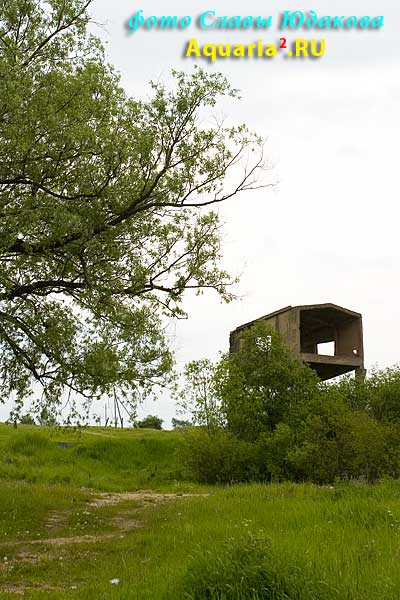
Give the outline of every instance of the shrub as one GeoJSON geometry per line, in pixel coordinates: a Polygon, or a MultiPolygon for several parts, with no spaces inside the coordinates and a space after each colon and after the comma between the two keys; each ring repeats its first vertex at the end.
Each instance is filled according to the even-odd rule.
{"type": "Polygon", "coordinates": [[[207,483],[228,483],[260,479],[260,475],[257,469],[253,445],[237,438],[233,434],[222,429],[208,430],[204,428],[198,428],[186,432],[184,445],[182,450],[183,460],[188,468],[191,475],[196,481],[207,483]]]}
{"type": "Polygon", "coordinates": [[[278,334],[259,324],[243,331],[237,351],[223,357],[213,369],[208,362],[191,363],[200,382],[206,384],[207,407],[213,406],[213,419],[206,422],[210,431],[193,433],[186,457],[191,473],[197,480],[205,482],[306,480],[321,484],[332,482],[336,479],[362,479],[371,483],[385,476],[396,477],[400,476],[400,366],[374,372],[366,379],[345,377],[338,383],[322,383],[311,369],[301,363],[287,348],[278,334]]]}
{"type": "Polygon", "coordinates": [[[154,429],[161,430],[162,428],[163,420],[160,418],[154,415],[149,415],[142,420],[137,422],[137,426],[138,428],[147,429],[154,429]]]}
{"type": "Polygon", "coordinates": [[[294,433],[288,425],[280,422],[272,433],[261,435],[255,445],[255,453],[257,464],[257,470],[261,480],[278,482],[293,478],[292,469],[288,457],[295,444],[295,437],[294,433]]]}
{"type": "Polygon", "coordinates": [[[334,386],[348,406],[353,410],[366,412],[380,422],[400,423],[400,366],[395,366],[381,370],[373,369],[370,374],[365,380],[358,378],[346,377],[334,386]]]}
{"type": "Polygon", "coordinates": [[[335,397],[330,398],[322,396],[318,407],[314,406],[314,412],[308,419],[301,433],[297,437],[297,446],[288,452],[287,461],[292,467],[292,477],[298,480],[307,480],[319,483],[332,483],[336,478],[349,479],[362,479],[372,483],[385,475],[397,476],[399,467],[399,442],[396,434],[397,428],[380,424],[365,412],[359,411],[352,411],[339,399],[335,397]]]}
{"type": "Polygon", "coordinates": [[[351,459],[349,461],[349,473],[351,477],[361,478],[371,483],[386,475],[397,476],[397,471],[394,460],[395,450],[395,446],[399,446],[391,434],[391,427],[380,424],[373,418],[366,414],[367,413],[352,413],[350,420],[351,435],[350,444],[351,459]]]}
{"type": "Polygon", "coordinates": [[[34,417],[28,413],[25,414],[20,416],[19,420],[19,424],[24,425],[36,425],[36,423],[34,417]]]}
{"type": "Polygon", "coordinates": [[[381,422],[400,423],[400,367],[394,367],[379,371],[374,369],[371,375],[365,382],[364,387],[366,388],[367,408],[376,419],[381,422]]]}
{"type": "Polygon", "coordinates": [[[221,399],[229,430],[239,437],[251,441],[257,440],[260,435],[273,431],[278,424],[283,422],[295,427],[306,418],[310,411],[309,406],[319,394],[319,380],[315,373],[290,352],[277,333],[260,324],[242,333],[239,350],[224,357],[220,362],[216,371],[216,389],[221,399]]]}
{"type": "Polygon", "coordinates": [[[336,477],[343,476],[346,472],[349,447],[349,439],[351,435],[351,429],[349,419],[351,412],[340,398],[327,396],[322,397],[314,404],[312,413],[305,423],[303,429],[298,436],[297,446],[289,454],[288,459],[292,466],[292,475],[299,480],[310,480],[320,484],[334,481],[336,477]]]}

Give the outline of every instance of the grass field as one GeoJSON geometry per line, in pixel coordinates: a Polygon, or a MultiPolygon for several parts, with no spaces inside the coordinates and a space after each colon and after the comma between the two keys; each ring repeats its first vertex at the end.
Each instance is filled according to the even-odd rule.
{"type": "Polygon", "coordinates": [[[338,484],[332,487],[288,484],[272,485],[238,485],[224,488],[199,486],[185,480],[185,473],[179,463],[180,432],[118,431],[96,428],[80,433],[1,425],[0,433],[0,598],[109,599],[182,599],[367,600],[398,600],[400,593],[400,483],[388,481],[372,487],[359,484],[338,484]]]}

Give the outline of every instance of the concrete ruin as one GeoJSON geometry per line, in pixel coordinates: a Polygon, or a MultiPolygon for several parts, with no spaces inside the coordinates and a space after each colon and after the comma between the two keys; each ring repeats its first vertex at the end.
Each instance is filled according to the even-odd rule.
{"type": "Polygon", "coordinates": [[[266,327],[277,331],[282,337],[293,353],[315,370],[321,380],[327,380],[354,370],[357,376],[365,376],[362,319],[361,314],[331,303],[299,306],[288,306],[272,313],[240,326],[230,334],[230,352],[237,351],[240,347],[240,336],[243,330],[250,328],[255,324],[263,323],[266,327]]]}

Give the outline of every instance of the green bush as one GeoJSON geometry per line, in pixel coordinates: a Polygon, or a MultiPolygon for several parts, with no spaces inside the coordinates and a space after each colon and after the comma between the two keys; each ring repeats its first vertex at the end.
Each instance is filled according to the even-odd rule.
{"type": "Polygon", "coordinates": [[[204,428],[197,428],[185,432],[185,442],[182,449],[183,460],[189,470],[191,476],[197,481],[205,483],[229,483],[260,479],[255,458],[255,450],[253,445],[237,438],[233,434],[222,429],[208,430],[204,428]]]}
{"type": "Polygon", "coordinates": [[[351,428],[351,446],[352,458],[350,461],[350,476],[354,478],[359,478],[364,479],[369,482],[373,482],[385,476],[399,477],[399,469],[400,447],[399,427],[386,424],[381,424],[365,413],[353,413],[350,418],[351,428]]]}
{"type": "Polygon", "coordinates": [[[292,479],[292,468],[290,463],[288,457],[295,444],[295,435],[291,428],[286,423],[279,423],[272,433],[268,433],[261,435],[255,444],[255,454],[259,479],[263,481],[270,481],[277,482],[292,479]]]}
{"type": "Polygon", "coordinates": [[[222,358],[212,370],[212,385],[207,389],[216,395],[211,403],[221,414],[215,416],[214,422],[223,424],[208,433],[202,431],[194,432],[186,452],[186,461],[193,476],[199,481],[212,483],[238,481],[309,481],[321,484],[330,483],[338,479],[356,479],[374,482],[385,476],[400,477],[400,368],[396,367],[374,372],[366,379],[346,377],[337,383],[322,383],[311,369],[301,363],[287,348],[278,334],[259,324],[242,332],[238,349],[222,358]]]}
{"type": "Polygon", "coordinates": [[[216,382],[215,389],[221,400],[222,409],[229,429],[238,437],[250,441],[256,441],[260,435],[273,431],[279,423],[285,422],[292,427],[297,427],[309,414],[311,405],[319,395],[319,380],[315,373],[290,352],[277,333],[261,324],[242,333],[239,350],[222,358],[216,370],[216,382]]]}
{"type": "Polygon", "coordinates": [[[351,412],[340,399],[327,396],[319,400],[318,404],[314,405],[313,412],[306,421],[298,437],[296,445],[288,454],[288,459],[292,467],[292,477],[298,480],[310,480],[320,484],[330,482],[347,473],[347,468],[349,459],[351,433],[350,418],[351,412]]]}
{"type": "Polygon", "coordinates": [[[364,396],[366,399],[366,408],[374,418],[380,422],[393,423],[400,423],[400,371],[399,367],[395,367],[382,370],[374,370],[364,384],[362,389],[364,388],[364,396]]]}
{"type": "Polygon", "coordinates": [[[183,448],[183,459],[192,477],[199,482],[214,483],[225,483],[251,481],[309,481],[321,484],[331,483],[338,479],[357,479],[372,483],[383,477],[400,477],[400,426],[396,424],[380,423],[365,411],[352,411],[336,393],[326,390],[314,404],[310,415],[296,430],[285,423],[279,423],[272,432],[261,433],[255,441],[246,441],[224,429],[207,430],[202,428],[194,428],[186,433],[183,448]]]}
{"type": "Polygon", "coordinates": [[[36,425],[36,423],[34,417],[28,413],[25,414],[20,416],[18,423],[22,425],[36,425]]]}
{"type": "Polygon", "coordinates": [[[385,476],[397,477],[399,472],[400,449],[398,431],[397,427],[380,424],[365,412],[359,411],[351,411],[340,399],[334,398],[322,397],[319,407],[314,407],[314,413],[309,417],[297,439],[296,446],[288,452],[287,459],[292,468],[291,473],[293,479],[312,481],[318,483],[330,483],[337,479],[360,479],[372,482],[385,476]]]}
{"type": "Polygon", "coordinates": [[[163,420],[157,416],[153,415],[149,415],[142,420],[137,422],[137,427],[143,429],[154,429],[161,430],[162,428],[163,420]]]}
{"type": "Polygon", "coordinates": [[[379,422],[394,423],[400,423],[400,366],[395,366],[381,370],[373,369],[369,375],[365,380],[358,378],[346,377],[334,386],[346,403],[352,410],[365,411],[379,422]]]}

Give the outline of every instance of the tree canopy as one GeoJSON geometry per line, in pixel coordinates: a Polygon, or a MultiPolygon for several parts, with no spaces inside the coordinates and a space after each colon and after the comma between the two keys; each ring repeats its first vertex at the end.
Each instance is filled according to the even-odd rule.
{"type": "Polygon", "coordinates": [[[275,330],[266,328],[264,324],[258,323],[241,333],[239,350],[222,357],[215,370],[214,376],[216,392],[224,413],[228,428],[234,435],[246,440],[254,440],[262,433],[271,432],[281,423],[298,426],[306,417],[319,394],[320,382],[315,372],[290,351],[283,339],[275,330]]]}
{"type": "Polygon", "coordinates": [[[229,299],[230,276],[220,268],[220,223],[214,206],[242,191],[259,187],[259,172],[264,168],[261,141],[244,126],[228,127],[208,117],[220,96],[239,96],[222,75],[196,69],[190,75],[174,71],[175,85],[170,90],[161,82],[151,83],[152,97],[146,101],[130,98],[122,88],[118,73],[105,60],[102,44],[88,32],[90,2],[81,0],[0,0],[0,364],[1,394],[22,401],[39,383],[47,401],[57,401],[67,388],[88,398],[115,390],[133,396],[163,381],[173,362],[164,334],[164,317],[183,317],[182,296],[186,289],[214,288],[224,299],[229,299]]]}

